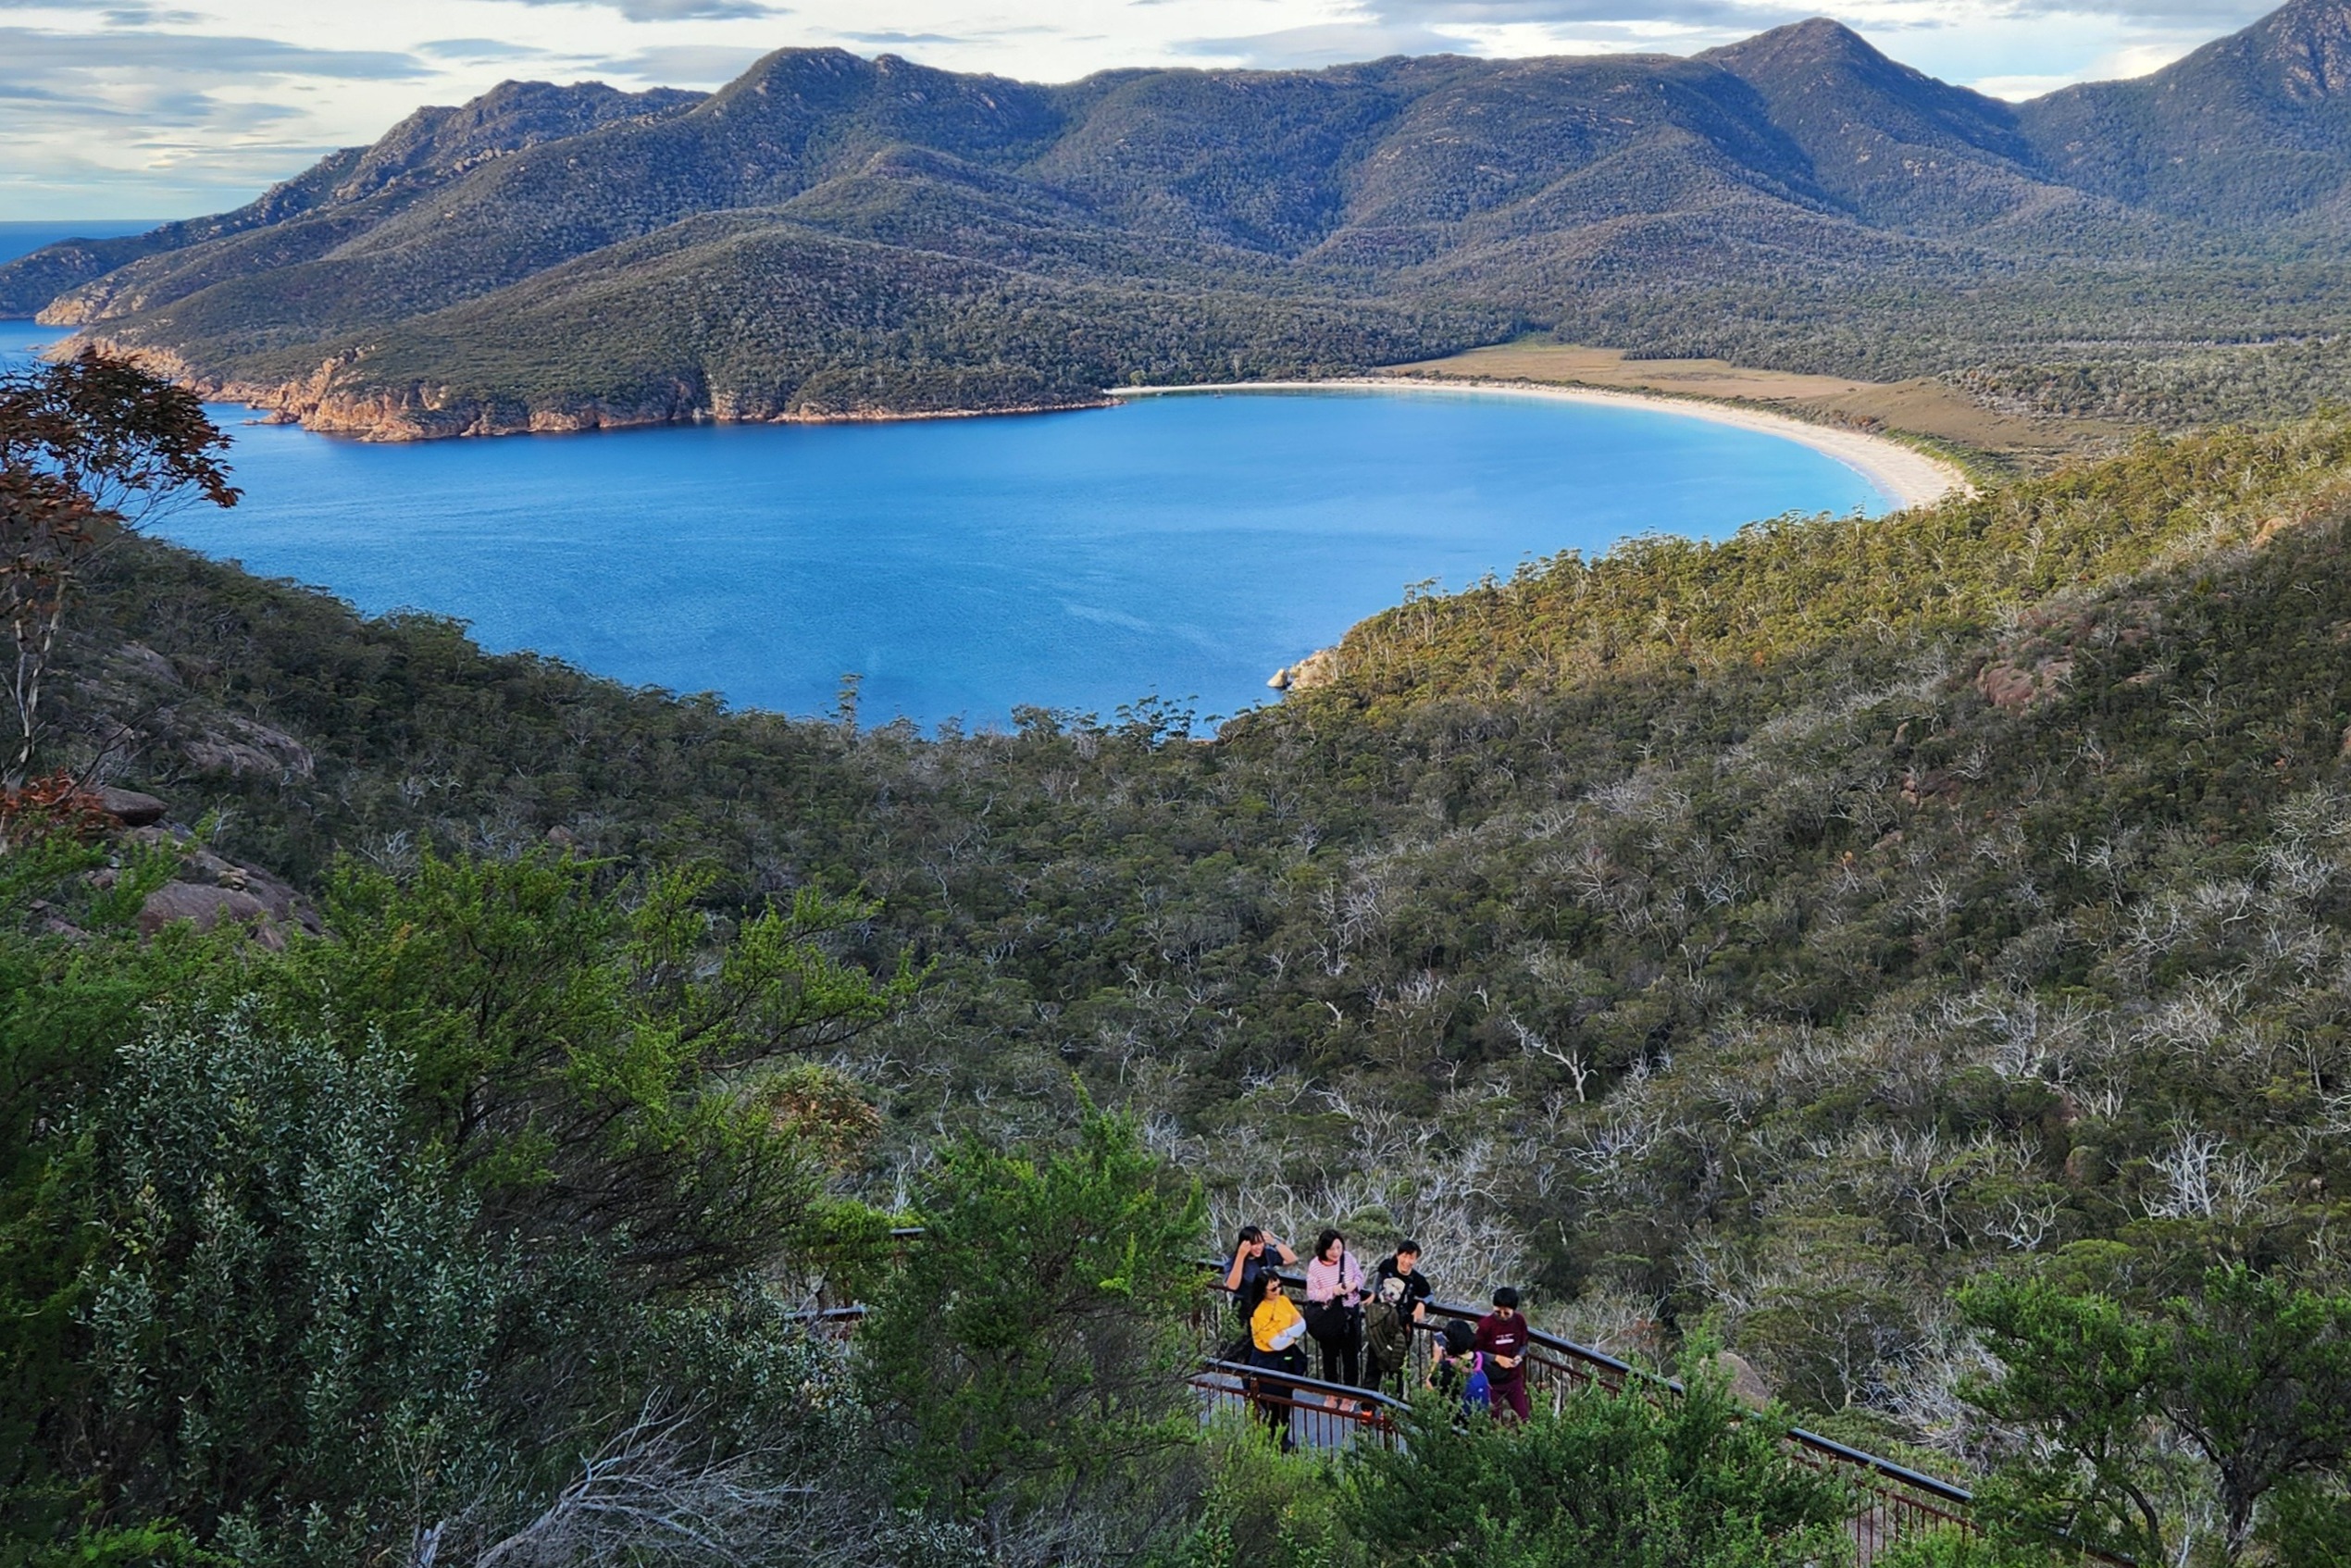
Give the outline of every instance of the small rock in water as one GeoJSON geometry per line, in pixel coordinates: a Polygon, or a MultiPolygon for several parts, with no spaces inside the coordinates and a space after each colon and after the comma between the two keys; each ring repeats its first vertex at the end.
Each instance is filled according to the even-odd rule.
{"type": "Polygon", "coordinates": [[[1270,688],[1279,691],[1287,691],[1291,683],[1291,674],[1288,668],[1285,666],[1277,669],[1266,683],[1270,688]]]}

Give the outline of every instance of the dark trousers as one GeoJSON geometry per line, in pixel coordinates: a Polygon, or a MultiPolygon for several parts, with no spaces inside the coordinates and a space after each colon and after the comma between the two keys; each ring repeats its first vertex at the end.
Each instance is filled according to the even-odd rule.
{"type": "Polygon", "coordinates": [[[1321,1377],[1324,1381],[1361,1387],[1361,1369],[1363,1337],[1361,1313],[1336,1308],[1322,1314],[1325,1328],[1314,1338],[1320,1349],[1321,1377]]]}
{"type": "Polygon", "coordinates": [[[1524,1423],[1531,1417],[1531,1407],[1526,1378],[1522,1375],[1506,1380],[1492,1376],[1489,1371],[1490,1402],[1497,1419],[1503,1418],[1505,1411],[1510,1412],[1510,1419],[1524,1423]]]}
{"type": "MultiPolygon", "coordinates": [[[[1282,1451],[1288,1452],[1295,1445],[1291,1430],[1297,1389],[1295,1385],[1282,1376],[1261,1375],[1247,1379],[1247,1392],[1282,1451]]],[[[1305,1375],[1306,1360],[1303,1350],[1294,1348],[1284,1351],[1250,1350],[1249,1363],[1265,1374],[1288,1374],[1291,1377],[1305,1375]]]]}

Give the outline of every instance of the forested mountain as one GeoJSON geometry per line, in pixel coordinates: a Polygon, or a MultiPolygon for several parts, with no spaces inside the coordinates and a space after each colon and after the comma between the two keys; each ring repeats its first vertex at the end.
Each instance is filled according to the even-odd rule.
{"type": "Polygon", "coordinates": [[[1834,22],[1816,19],[1700,56],[1735,75],[1760,93],[1767,114],[1799,147],[1810,177],[1841,206],[1873,226],[1959,235],[2021,214],[2043,218],[2050,205],[2080,206],[2081,195],[2034,175],[2038,161],[2009,105],[1934,80],[1886,58],[1854,33],[1834,22]]]}
{"type": "MultiPolygon", "coordinates": [[[[395,127],[372,147],[344,149],[243,207],[209,218],[165,224],[144,233],[106,240],[68,240],[11,263],[0,286],[0,314],[32,315],[58,294],[148,257],[201,249],[219,279],[244,268],[277,268],[324,251],[490,158],[585,131],[618,118],[652,118],[690,106],[702,95],[669,90],[626,95],[596,82],[571,86],[506,82],[463,107],[424,107],[395,127]],[[323,226],[315,220],[330,212],[340,216],[323,226]]],[[[121,281],[127,291],[166,269],[151,267],[121,281]]]]}
{"type": "Polygon", "coordinates": [[[2021,106],[2018,120],[2052,179],[2152,210],[2225,227],[2293,224],[2338,240],[2351,211],[2351,7],[2320,0],[2295,0],[2265,19],[2142,80],[2071,87],[2021,106]]]}
{"type": "Polygon", "coordinates": [[[792,417],[1082,403],[1110,383],[1329,371],[1433,355],[1534,330],[1643,351],[1709,354],[1854,374],[1943,372],[2059,344],[2131,353],[2332,332],[2351,310],[2339,255],[2298,248],[2351,168],[2340,127],[2343,0],[2304,0],[2146,81],[2071,90],[2019,109],[1922,77],[1831,21],[1805,21],[1696,58],[1391,59],[1312,72],[1125,70],[1046,87],[822,50],[782,50],[710,96],[510,84],[461,109],[425,109],[372,148],[342,152],[239,213],[118,242],[68,243],[0,268],[0,308],[26,309],[325,427],[407,435],[680,418],[792,417]]]}

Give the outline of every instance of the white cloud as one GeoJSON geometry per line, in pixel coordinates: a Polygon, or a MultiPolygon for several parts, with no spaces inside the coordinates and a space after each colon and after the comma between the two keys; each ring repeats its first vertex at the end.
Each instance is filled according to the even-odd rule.
{"type": "Polygon", "coordinates": [[[1185,53],[1225,63],[1261,68],[1308,68],[1397,55],[1460,54],[1469,52],[1469,38],[1414,24],[1397,25],[1377,21],[1343,21],[1315,24],[1244,36],[1188,40],[1181,47],[1185,53]]]}
{"type": "Polygon", "coordinates": [[[2037,97],[2071,84],[2074,79],[2067,76],[2021,74],[1981,78],[1970,84],[1973,89],[1989,96],[2017,102],[2037,97]]]}
{"type": "Polygon", "coordinates": [[[715,87],[735,79],[768,50],[725,44],[674,44],[653,46],[630,55],[598,62],[598,72],[658,85],[694,88],[715,87]]]}
{"type": "Polygon", "coordinates": [[[788,7],[760,4],[758,0],[508,0],[509,3],[535,6],[606,6],[631,21],[647,22],[761,18],[783,13],[788,7]]]}
{"type": "Polygon", "coordinates": [[[427,41],[417,45],[417,52],[430,59],[451,61],[489,61],[546,57],[546,51],[529,46],[484,38],[455,38],[427,41]]]}

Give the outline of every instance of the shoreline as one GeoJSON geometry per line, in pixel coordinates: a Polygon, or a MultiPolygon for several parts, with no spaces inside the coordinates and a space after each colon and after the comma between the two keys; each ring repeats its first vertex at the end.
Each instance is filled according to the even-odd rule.
{"type": "Polygon", "coordinates": [[[1891,512],[1932,505],[1950,495],[1973,496],[1977,490],[1955,464],[1931,456],[1888,437],[1814,423],[1767,410],[1710,401],[1587,387],[1531,385],[1524,382],[1393,376],[1105,389],[1113,400],[1160,396],[1303,392],[1332,389],[1432,391],[1461,394],[1506,395],[1666,412],[1780,437],[1805,445],[1860,474],[1888,501],[1891,512]]]}
{"type": "Polygon", "coordinates": [[[1464,378],[1370,375],[1325,379],[1105,388],[1091,401],[985,408],[802,412],[748,417],[705,409],[533,411],[517,423],[458,419],[440,429],[426,429],[412,409],[372,409],[370,418],[327,418],[321,403],[302,413],[289,406],[288,388],[224,383],[194,376],[173,355],[92,342],[142,362],[208,400],[230,403],[264,417],[250,423],[294,424],[315,434],[364,441],[402,442],[502,435],[575,434],[691,424],[880,424],[946,418],[974,418],[1099,410],[1141,397],[1312,392],[1332,390],[1422,391],[1470,395],[1504,395],[1666,412],[1796,441],[1858,473],[1880,493],[1893,512],[1925,506],[1955,494],[1968,498],[1978,492],[1959,467],[1885,436],[1800,419],[1789,415],[1735,403],[1611,389],[1464,378]]]}

